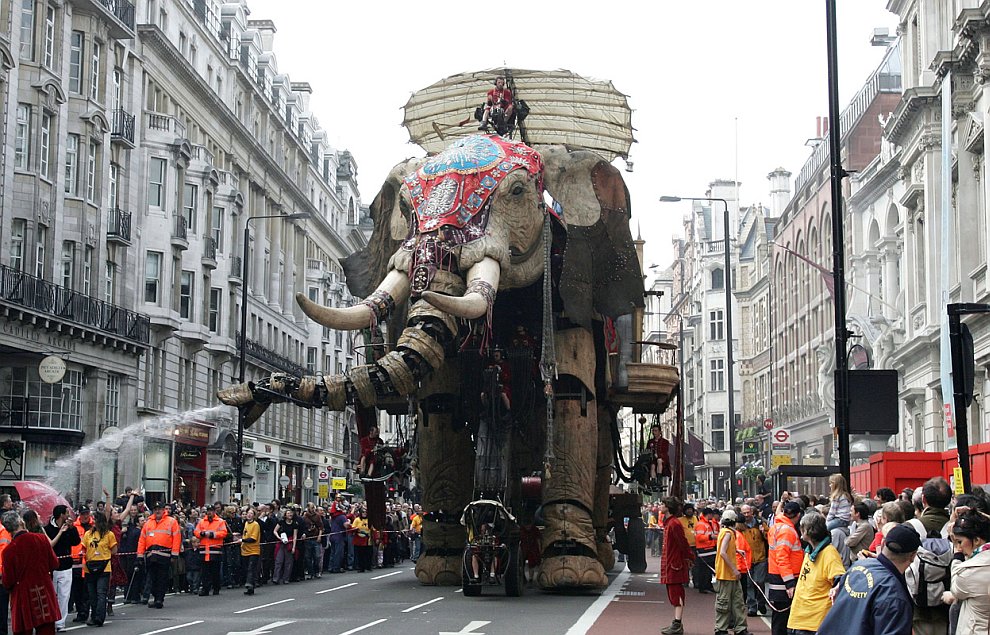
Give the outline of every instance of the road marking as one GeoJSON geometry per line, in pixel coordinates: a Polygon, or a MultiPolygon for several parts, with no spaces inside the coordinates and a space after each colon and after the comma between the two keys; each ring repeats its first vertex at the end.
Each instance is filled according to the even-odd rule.
{"type": "Polygon", "coordinates": [[[491,621],[472,621],[460,631],[454,632],[440,632],[439,635],[484,635],[486,634],[477,632],[473,629],[479,628],[491,623],[491,621]]]}
{"type": "Polygon", "coordinates": [[[566,633],[565,635],[582,635],[589,630],[627,582],[630,576],[630,572],[626,569],[619,574],[606,589],[603,593],[582,615],[566,633]]]}
{"type": "Polygon", "coordinates": [[[387,621],[387,618],[383,618],[359,627],[349,630],[340,634],[341,635],[351,635],[358,632],[377,625],[387,621]]]}
{"type": "Polygon", "coordinates": [[[463,589],[461,588],[459,588],[454,591],[455,593],[459,593],[462,592],[463,589]]]}
{"type": "Polygon", "coordinates": [[[160,629],[143,633],[142,635],[157,635],[155,634],[171,631],[190,626],[197,625],[204,622],[204,620],[196,620],[196,621],[160,629]]]}
{"type": "Polygon", "coordinates": [[[233,612],[236,614],[241,614],[277,605],[293,601],[296,600],[293,598],[286,599],[270,603],[254,607],[233,612]]]}
{"type": "Polygon", "coordinates": [[[441,596],[403,610],[402,612],[405,613],[411,612],[415,610],[434,603],[443,600],[445,597],[441,596]]]}
{"type": "Polygon", "coordinates": [[[254,629],[250,631],[232,632],[228,632],[227,635],[265,635],[275,628],[294,623],[294,620],[290,621],[279,621],[263,626],[254,629]]]}
{"type": "Polygon", "coordinates": [[[400,574],[403,571],[395,571],[390,573],[389,573],[370,578],[372,580],[376,580],[400,574]]]}
{"type": "Polygon", "coordinates": [[[317,595],[339,590],[353,586],[357,585],[357,582],[350,583],[327,589],[316,592],[317,595]]]}

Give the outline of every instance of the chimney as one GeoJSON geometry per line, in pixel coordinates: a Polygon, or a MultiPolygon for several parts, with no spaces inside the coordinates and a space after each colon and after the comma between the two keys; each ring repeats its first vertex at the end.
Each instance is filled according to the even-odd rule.
{"type": "Polygon", "coordinates": [[[816,133],[815,138],[822,139],[822,117],[817,115],[816,120],[816,133]]]}
{"type": "Polygon", "coordinates": [[[829,117],[822,117],[822,130],[819,138],[824,138],[829,132],[829,117]]]}
{"type": "Polygon", "coordinates": [[[273,52],[273,42],[276,29],[274,22],[270,20],[248,20],[248,28],[255,29],[260,33],[262,44],[262,52],[273,52]]]}
{"type": "Polygon", "coordinates": [[[792,173],[781,167],[779,167],[767,175],[770,185],[771,204],[770,209],[770,215],[773,217],[779,217],[785,209],[791,197],[790,180],[792,173]]]}

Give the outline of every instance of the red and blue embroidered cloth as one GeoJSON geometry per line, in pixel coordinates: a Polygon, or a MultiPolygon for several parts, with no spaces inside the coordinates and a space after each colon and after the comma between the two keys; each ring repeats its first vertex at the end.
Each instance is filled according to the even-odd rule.
{"type": "Polygon", "coordinates": [[[456,244],[474,241],[483,236],[487,225],[488,209],[491,196],[505,177],[516,169],[524,169],[539,179],[538,187],[542,196],[542,182],[543,162],[539,153],[524,144],[506,140],[497,135],[472,135],[455,142],[439,154],[426,161],[420,169],[405,178],[404,183],[411,197],[416,214],[418,233],[429,233],[445,227],[445,234],[456,244]]]}

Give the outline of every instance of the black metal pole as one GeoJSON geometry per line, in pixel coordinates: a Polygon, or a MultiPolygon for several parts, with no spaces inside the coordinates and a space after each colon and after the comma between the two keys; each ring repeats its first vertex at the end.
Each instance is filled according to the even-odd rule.
{"type": "Polygon", "coordinates": [[[684,405],[684,386],[685,376],[684,325],[683,311],[685,298],[684,289],[685,263],[683,242],[680,247],[681,254],[680,263],[681,274],[680,279],[680,304],[678,313],[679,333],[679,376],[678,397],[676,416],[676,438],[677,446],[672,487],[672,495],[683,498],[685,494],[684,471],[684,456],[687,445],[685,436],[684,405]]]}
{"type": "Polygon", "coordinates": [[[968,432],[968,423],[965,391],[963,350],[962,345],[961,313],[959,304],[948,304],[947,309],[948,314],[953,393],[955,413],[955,432],[957,444],[958,462],[962,472],[963,490],[968,493],[971,489],[971,471],[968,432]]]}
{"type": "Polygon", "coordinates": [[[837,71],[836,0],[826,0],[826,21],[828,80],[829,132],[831,179],[833,270],[834,331],[836,368],[835,379],[835,421],[839,458],[839,470],[848,483],[850,479],[850,456],[848,420],[848,365],[846,361],[847,337],[844,268],[844,245],[842,187],[842,179],[848,175],[841,165],[841,134],[837,71]]]}
{"type": "MultiPolygon", "coordinates": [[[[249,230],[250,217],[245,217],[243,236],[241,272],[240,338],[239,343],[239,383],[244,383],[246,378],[246,338],[248,289],[249,255],[249,241],[250,237],[249,230]]],[[[238,408],[238,426],[235,491],[238,501],[242,499],[243,445],[244,423],[244,411],[238,408]]]]}
{"type": "Polygon", "coordinates": [[[725,312],[727,364],[726,362],[728,398],[728,420],[727,427],[729,434],[730,485],[730,500],[734,503],[737,494],[736,465],[736,454],[734,394],[734,364],[733,341],[732,312],[732,278],[730,242],[730,220],[728,204],[725,199],[709,199],[720,201],[724,208],[724,260],[725,274],[724,278],[726,307],[725,312]]]}

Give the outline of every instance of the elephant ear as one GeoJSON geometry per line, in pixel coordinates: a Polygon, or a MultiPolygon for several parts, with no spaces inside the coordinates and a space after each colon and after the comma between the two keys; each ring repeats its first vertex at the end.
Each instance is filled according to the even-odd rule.
{"type": "Polygon", "coordinates": [[[421,159],[409,159],[395,166],[390,172],[370,207],[370,216],[375,225],[367,246],[341,259],[347,285],[352,295],[363,299],[374,291],[387,274],[389,260],[401,243],[407,236],[409,229],[409,221],[400,208],[400,196],[403,180],[406,175],[417,168],[421,159]]]}
{"type": "Polygon", "coordinates": [[[573,321],[588,327],[595,313],[614,318],[630,313],[636,307],[644,307],[644,288],[641,268],[630,231],[631,210],[628,191],[618,169],[593,152],[580,150],[570,151],[562,147],[556,146],[541,150],[545,165],[544,181],[547,191],[562,206],[567,235],[559,287],[566,314],[573,321]]]}

